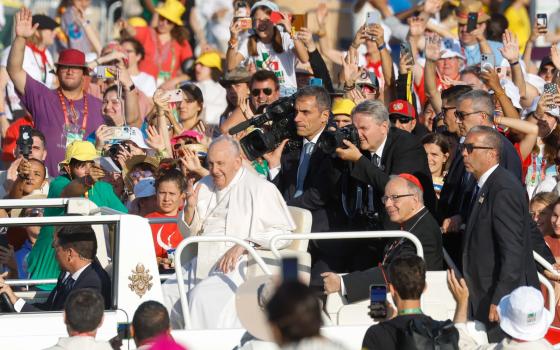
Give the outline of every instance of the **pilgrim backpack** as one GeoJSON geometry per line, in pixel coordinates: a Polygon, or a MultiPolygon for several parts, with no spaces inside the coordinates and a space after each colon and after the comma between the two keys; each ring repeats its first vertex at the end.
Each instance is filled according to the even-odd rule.
{"type": "Polygon", "coordinates": [[[451,320],[442,321],[438,321],[425,318],[416,318],[408,321],[405,329],[400,330],[398,336],[397,349],[402,350],[459,350],[458,344],[459,336],[458,331],[451,320]]]}

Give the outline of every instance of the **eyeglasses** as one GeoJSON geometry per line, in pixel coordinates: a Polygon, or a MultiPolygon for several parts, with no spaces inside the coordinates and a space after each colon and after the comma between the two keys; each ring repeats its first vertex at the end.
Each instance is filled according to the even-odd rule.
{"type": "Polygon", "coordinates": [[[443,114],[445,114],[450,110],[456,109],[456,107],[450,107],[452,106],[446,107],[447,106],[442,106],[441,109],[443,114]]]}
{"type": "Polygon", "coordinates": [[[467,116],[479,113],[486,113],[482,111],[477,111],[468,113],[461,111],[456,110],[454,113],[456,118],[459,120],[464,120],[467,116]]]}
{"type": "Polygon", "coordinates": [[[395,124],[397,120],[398,120],[400,124],[406,124],[412,121],[413,118],[408,117],[404,116],[390,116],[389,118],[391,123],[394,124],[395,124]]]}
{"type": "Polygon", "coordinates": [[[470,154],[476,149],[494,149],[493,147],[483,146],[475,146],[474,144],[470,143],[464,143],[459,145],[460,149],[461,153],[462,152],[466,149],[468,154],[470,154]]]}
{"type": "Polygon", "coordinates": [[[396,202],[399,199],[405,197],[414,196],[414,194],[404,194],[400,195],[392,195],[380,197],[383,204],[386,204],[389,200],[389,198],[392,202],[396,202]]]}
{"type": "Polygon", "coordinates": [[[271,88],[257,89],[256,88],[251,90],[251,94],[256,97],[260,95],[261,91],[267,96],[270,96],[273,92],[271,88]]]}

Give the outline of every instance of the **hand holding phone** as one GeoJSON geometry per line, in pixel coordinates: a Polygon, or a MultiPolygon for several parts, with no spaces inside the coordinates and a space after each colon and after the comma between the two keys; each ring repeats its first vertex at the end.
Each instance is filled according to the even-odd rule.
{"type": "Polygon", "coordinates": [[[174,90],[166,91],[167,102],[169,103],[176,102],[181,102],[183,99],[183,93],[181,89],[178,89],[174,90]]]}
{"type": "Polygon", "coordinates": [[[470,12],[469,14],[468,12],[467,23],[467,32],[469,32],[469,33],[473,31],[477,28],[478,20],[478,13],[474,12],[470,12]]]}
{"type": "Polygon", "coordinates": [[[370,296],[369,315],[374,319],[382,319],[387,318],[388,313],[387,310],[387,288],[385,284],[371,284],[370,287],[370,296]]]}
{"type": "Polygon", "coordinates": [[[536,15],[537,26],[540,28],[547,28],[547,14],[545,13],[540,13],[536,15]]]}

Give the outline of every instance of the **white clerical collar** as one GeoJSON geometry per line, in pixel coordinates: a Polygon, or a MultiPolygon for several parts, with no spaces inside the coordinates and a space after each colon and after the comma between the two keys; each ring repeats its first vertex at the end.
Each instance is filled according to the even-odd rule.
{"type": "Polygon", "coordinates": [[[387,136],[385,136],[385,138],[381,145],[378,147],[376,151],[371,153],[371,155],[376,154],[379,158],[380,161],[382,158],[384,148],[387,140],[387,136]]]}
{"type": "Polygon", "coordinates": [[[482,188],[484,184],[492,173],[495,171],[499,164],[496,164],[485,172],[485,173],[481,175],[478,181],[478,184],[479,188],[482,188]]]}

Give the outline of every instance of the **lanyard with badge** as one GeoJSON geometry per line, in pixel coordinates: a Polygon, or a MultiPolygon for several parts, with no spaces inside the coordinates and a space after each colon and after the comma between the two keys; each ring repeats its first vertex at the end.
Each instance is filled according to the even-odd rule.
{"type": "Polygon", "coordinates": [[[155,59],[157,66],[158,71],[157,82],[157,86],[159,86],[170,79],[175,65],[176,63],[175,48],[171,39],[167,44],[161,45],[155,34],[155,31],[151,31],[152,38],[156,46],[157,51],[155,59]],[[171,55],[171,63],[169,67],[168,71],[164,71],[162,66],[167,59],[170,53],[171,55]]]}
{"type": "Polygon", "coordinates": [[[82,141],[85,134],[87,122],[88,114],[88,106],[87,95],[84,90],[83,97],[83,119],[81,129],[78,123],[79,117],[75,108],[73,100],[69,100],[70,110],[72,114],[70,121],[69,116],[68,109],[64,100],[64,96],[59,88],[57,91],[63,112],[64,116],[64,128],[62,136],[61,144],[65,145],[65,149],[70,144],[75,141],[82,141]]]}

